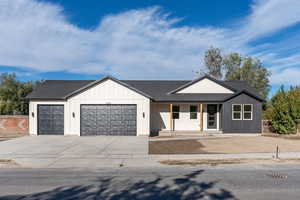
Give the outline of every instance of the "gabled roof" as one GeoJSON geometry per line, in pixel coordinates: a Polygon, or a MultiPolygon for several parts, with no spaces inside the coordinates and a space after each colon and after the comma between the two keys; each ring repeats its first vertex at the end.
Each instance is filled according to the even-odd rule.
{"type": "Polygon", "coordinates": [[[245,94],[251,97],[260,101],[264,102],[265,100],[257,95],[254,94],[247,91],[247,90],[244,90],[240,91],[232,95],[227,98],[224,99],[224,103],[225,102],[231,99],[244,93],[245,94]]]}
{"type": "Polygon", "coordinates": [[[230,86],[225,83],[224,81],[220,81],[210,76],[206,75],[202,77],[201,77],[189,82],[184,85],[180,86],[180,87],[175,89],[175,90],[170,91],[169,94],[173,94],[182,90],[198,82],[203,80],[204,79],[208,79],[228,89],[232,91],[233,92],[237,91],[236,90],[230,86]]]}
{"type": "Polygon", "coordinates": [[[107,76],[103,78],[92,82],[76,90],[65,96],[64,95],[64,99],[67,99],[89,89],[90,88],[103,82],[107,80],[111,80],[117,83],[134,91],[146,97],[151,99],[151,96],[147,94],[142,91],[139,90],[134,87],[132,87],[124,82],[120,81],[117,79],[111,76],[107,76]]]}
{"type": "Polygon", "coordinates": [[[154,101],[159,102],[222,102],[243,92],[255,98],[260,101],[263,101],[263,98],[259,97],[256,91],[251,87],[244,81],[219,81],[212,78],[208,76],[197,79],[193,81],[183,80],[119,80],[114,78],[110,76],[108,76],[98,80],[49,80],[44,82],[31,93],[27,97],[28,99],[37,100],[65,100],[90,88],[104,81],[109,79],[114,81],[154,101]],[[204,78],[208,78],[229,89],[235,92],[232,94],[191,94],[189,93],[181,94],[175,92],[195,82],[202,80],[204,78]]]}

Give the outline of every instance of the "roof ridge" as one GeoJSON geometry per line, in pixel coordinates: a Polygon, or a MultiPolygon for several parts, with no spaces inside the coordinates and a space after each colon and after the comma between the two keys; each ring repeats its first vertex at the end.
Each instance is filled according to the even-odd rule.
{"type": "Polygon", "coordinates": [[[222,80],[225,82],[248,82],[245,80],[222,80]]]}
{"type": "Polygon", "coordinates": [[[178,81],[192,81],[190,80],[119,80],[122,81],[163,81],[168,82],[168,81],[172,82],[175,81],[173,82],[178,81]]]}

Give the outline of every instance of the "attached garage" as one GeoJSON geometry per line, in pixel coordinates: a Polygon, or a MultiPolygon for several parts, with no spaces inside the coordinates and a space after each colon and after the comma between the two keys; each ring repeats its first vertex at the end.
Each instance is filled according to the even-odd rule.
{"type": "Polygon", "coordinates": [[[64,135],[64,105],[38,105],[38,135],[64,135]]]}
{"type": "Polygon", "coordinates": [[[81,105],[80,114],[81,118],[80,130],[81,136],[96,135],[106,135],[129,136],[137,136],[137,130],[136,126],[137,122],[137,110],[136,105],[127,105],[121,104],[117,105],[109,104],[104,104],[100,105],[81,105]]]}
{"type": "Polygon", "coordinates": [[[105,135],[110,136],[141,136],[150,134],[150,96],[133,87],[125,82],[110,77],[106,77],[96,81],[75,81],[61,80],[45,81],[27,97],[30,99],[29,110],[30,135],[66,135],[89,136],[105,135]]]}

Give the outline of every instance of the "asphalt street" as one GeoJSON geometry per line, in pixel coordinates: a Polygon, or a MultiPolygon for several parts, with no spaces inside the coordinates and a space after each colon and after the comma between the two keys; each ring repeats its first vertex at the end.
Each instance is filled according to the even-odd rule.
{"type": "Polygon", "coordinates": [[[128,168],[124,167],[116,168],[84,169],[0,169],[0,200],[24,199],[28,200],[81,199],[79,200],[96,199],[121,199],[125,200],[140,199],[146,200],[151,199],[157,200],[162,199],[184,199],[188,200],[195,199],[253,199],[257,200],[262,199],[267,200],[281,199],[279,200],[300,199],[300,172],[299,165],[228,165],[226,166],[199,166],[195,167],[181,166],[146,168],[128,168]]]}

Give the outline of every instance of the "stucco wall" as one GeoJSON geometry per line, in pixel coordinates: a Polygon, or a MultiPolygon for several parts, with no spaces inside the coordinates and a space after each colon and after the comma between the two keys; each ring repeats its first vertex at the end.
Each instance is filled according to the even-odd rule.
{"type": "Polygon", "coordinates": [[[8,134],[13,133],[13,134],[17,133],[28,134],[29,130],[28,129],[29,125],[28,116],[24,116],[20,115],[15,116],[5,115],[1,115],[0,118],[0,134],[8,134]]]}

